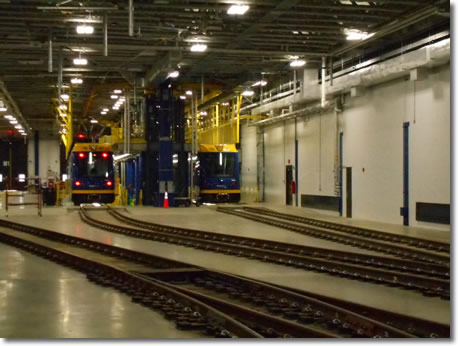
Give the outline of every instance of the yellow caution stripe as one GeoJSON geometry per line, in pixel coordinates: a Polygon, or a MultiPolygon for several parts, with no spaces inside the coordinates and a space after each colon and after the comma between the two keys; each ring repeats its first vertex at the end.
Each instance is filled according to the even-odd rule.
{"type": "Polygon", "coordinates": [[[73,189],[72,194],[113,194],[115,193],[114,190],[74,190],[73,189]]]}
{"type": "Polygon", "coordinates": [[[218,194],[222,193],[231,194],[240,194],[240,190],[224,190],[220,189],[222,190],[200,190],[200,193],[203,194],[218,194]]]}

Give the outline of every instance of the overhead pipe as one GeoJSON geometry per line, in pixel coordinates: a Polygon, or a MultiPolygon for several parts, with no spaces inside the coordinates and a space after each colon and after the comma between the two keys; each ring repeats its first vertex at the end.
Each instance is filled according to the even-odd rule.
{"type": "Polygon", "coordinates": [[[321,86],[321,107],[324,107],[326,102],[326,90],[325,86],[326,76],[326,57],[322,57],[322,61],[321,86]]]}
{"type": "Polygon", "coordinates": [[[48,43],[48,72],[51,73],[53,72],[53,58],[52,35],[52,29],[49,30],[48,43]]]}
{"type": "Polygon", "coordinates": [[[108,21],[107,14],[105,14],[104,17],[104,56],[108,56],[108,21]]]}
{"type": "Polygon", "coordinates": [[[59,58],[58,75],[58,92],[59,98],[62,93],[63,75],[63,59],[62,48],[60,48],[59,54],[59,58]]]}
{"type": "Polygon", "coordinates": [[[130,37],[134,36],[134,7],[133,0],[129,0],[128,8],[129,12],[129,35],[130,37]]]}

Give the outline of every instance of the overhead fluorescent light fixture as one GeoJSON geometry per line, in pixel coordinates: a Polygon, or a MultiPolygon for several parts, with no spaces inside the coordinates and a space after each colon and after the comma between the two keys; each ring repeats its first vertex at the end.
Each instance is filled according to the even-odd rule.
{"type": "Polygon", "coordinates": [[[191,90],[187,90],[186,92],[186,96],[187,95],[191,96],[193,94],[191,90]]]}
{"type": "Polygon", "coordinates": [[[4,107],[0,107],[0,112],[4,112],[7,111],[7,108],[3,106],[4,107]]]}
{"type": "Polygon", "coordinates": [[[60,97],[63,101],[68,101],[69,99],[69,95],[67,94],[61,94],[60,97]]]}
{"type": "Polygon", "coordinates": [[[102,115],[106,115],[108,113],[106,111],[102,111],[101,114],[102,115]]]}
{"type": "Polygon", "coordinates": [[[4,118],[11,120],[15,120],[15,118],[11,115],[4,115],[4,118]]]}
{"type": "Polygon", "coordinates": [[[254,91],[250,90],[246,90],[242,92],[242,95],[246,97],[249,97],[254,95],[254,91]]]}
{"type": "Polygon", "coordinates": [[[174,71],[170,73],[169,73],[167,78],[177,78],[179,75],[179,71],[174,71]]]}
{"type": "Polygon", "coordinates": [[[63,105],[59,105],[59,109],[63,110],[67,110],[67,106],[62,104],[63,105]]]}
{"type": "Polygon", "coordinates": [[[186,96],[184,95],[180,95],[180,99],[185,100],[186,98],[186,96]]]}
{"type": "Polygon", "coordinates": [[[72,78],[71,81],[72,84],[82,84],[83,82],[84,81],[80,78],[72,78]]]}
{"type": "Polygon", "coordinates": [[[15,129],[22,129],[22,127],[19,123],[18,125],[14,126],[15,129]]]}
{"type": "Polygon", "coordinates": [[[375,34],[373,33],[370,34],[357,29],[344,29],[344,33],[347,37],[345,38],[348,40],[364,40],[369,38],[373,36],[375,34]]]}
{"type": "Polygon", "coordinates": [[[223,101],[222,106],[229,106],[229,102],[224,102],[223,101]]]}
{"type": "Polygon", "coordinates": [[[265,86],[267,85],[267,81],[261,80],[262,81],[258,81],[252,85],[253,87],[260,86],[265,86]]]}
{"type": "Polygon", "coordinates": [[[118,99],[118,95],[111,95],[111,99],[118,99]]]}
{"type": "Polygon", "coordinates": [[[301,59],[296,59],[298,60],[293,60],[290,64],[291,67],[301,67],[305,65],[306,63],[306,61],[301,59]]]}
{"type": "Polygon", "coordinates": [[[76,65],[87,65],[88,62],[86,58],[84,58],[78,57],[80,58],[75,58],[73,59],[73,63],[76,65]]]}
{"type": "Polygon", "coordinates": [[[79,25],[76,27],[76,31],[78,34],[85,35],[93,34],[94,30],[94,27],[90,25],[79,25]]]}
{"type": "Polygon", "coordinates": [[[91,119],[90,122],[94,124],[99,122],[95,119],[91,119]]]}
{"type": "Polygon", "coordinates": [[[243,15],[249,10],[249,6],[248,5],[244,5],[238,4],[237,5],[233,5],[227,10],[227,14],[232,15],[243,15]]]}
{"type": "Polygon", "coordinates": [[[205,44],[195,43],[197,44],[193,44],[190,49],[192,53],[193,52],[203,52],[207,50],[207,45],[205,44]]]}
{"type": "Polygon", "coordinates": [[[103,108],[103,110],[101,111],[107,112],[110,110],[107,108],[103,108]]]}
{"type": "Polygon", "coordinates": [[[119,110],[119,106],[115,105],[111,108],[114,110],[119,110]]]}
{"type": "Polygon", "coordinates": [[[122,90],[118,89],[116,89],[112,92],[115,94],[121,94],[122,92],[122,90]]]}
{"type": "Polygon", "coordinates": [[[27,136],[27,133],[20,133],[22,134],[20,135],[27,136]]]}
{"type": "Polygon", "coordinates": [[[201,111],[200,114],[202,116],[206,116],[207,114],[207,112],[205,111],[201,111]]]}
{"type": "Polygon", "coordinates": [[[19,123],[18,122],[17,120],[10,120],[10,122],[9,120],[10,124],[14,125],[19,123]]]}

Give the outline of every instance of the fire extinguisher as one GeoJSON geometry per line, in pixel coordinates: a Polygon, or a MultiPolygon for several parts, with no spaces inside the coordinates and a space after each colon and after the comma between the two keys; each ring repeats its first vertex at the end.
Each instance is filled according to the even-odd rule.
{"type": "Polygon", "coordinates": [[[293,181],[291,183],[291,188],[292,194],[296,194],[296,183],[297,182],[293,181]]]}

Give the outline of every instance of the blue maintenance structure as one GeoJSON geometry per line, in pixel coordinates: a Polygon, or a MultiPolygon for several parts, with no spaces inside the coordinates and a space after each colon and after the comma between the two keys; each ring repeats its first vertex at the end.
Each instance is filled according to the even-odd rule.
{"type": "Polygon", "coordinates": [[[168,80],[159,87],[159,93],[146,96],[145,100],[146,150],[142,155],[142,179],[143,205],[153,205],[159,207],[163,205],[165,192],[168,192],[169,205],[174,206],[174,197],[183,197],[188,195],[187,187],[188,154],[185,150],[184,135],[185,128],[184,109],[184,102],[174,96],[172,82],[168,80]]]}

